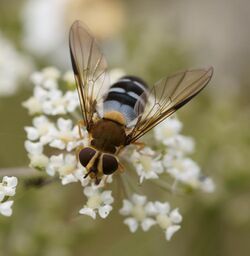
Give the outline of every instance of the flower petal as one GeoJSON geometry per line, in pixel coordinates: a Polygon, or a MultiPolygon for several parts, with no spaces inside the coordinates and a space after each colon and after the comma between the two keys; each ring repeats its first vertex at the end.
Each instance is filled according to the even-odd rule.
{"type": "Polygon", "coordinates": [[[106,218],[108,216],[112,209],[112,206],[108,205],[107,205],[100,207],[98,211],[99,214],[101,218],[106,218]]]}
{"type": "Polygon", "coordinates": [[[180,225],[171,225],[173,226],[169,226],[167,229],[165,234],[166,238],[168,241],[172,238],[173,234],[177,232],[181,227],[180,225]]]}
{"type": "Polygon", "coordinates": [[[57,122],[58,128],[62,131],[71,131],[72,129],[72,121],[69,119],[59,118],[57,122]]]}
{"type": "Polygon", "coordinates": [[[138,228],[138,222],[133,218],[127,218],[124,220],[124,224],[128,225],[129,228],[132,233],[134,233],[138,228]]]}
{"type": "Polygon", "coordinates": [[[10,216],[12,215],[12,211],[11,207],[12,207],[14,201],[12,200],[8,201],[7,201],[3,203],[0,203],[0,213],[5,216],[10,216]]]}
{"type": "Polygon", "coordinates": [[[144,231],[148,231],[152,226],[156,224],[156,221],[154,219],[150,218],[146,218],[142,221],[141,226],[143,230],[144,231]]]}
{"type": "Polygon", "coordinates": [[[180,213],[179,212],[178,208],[174,209],[172,212],[171,210],[170,217],[171,221],[174,223],[180,223],[182,221],[182,217],[180,213]]]}
{"type": "Polygon", "coordinates": [[[99,193],[98,189],[93,186],[89,186],[84,188],[84,193],[87,197],[91,197],[97,193],[99,193]]]}
{"type": "Polygon", "coordinates": [[[104,191],[103,193],[102,191],[101,197],[103,201],[104,204],[112,204],[114,200],[111,194],[113,192],[111,191],[104,191]]]}
{"type": "Polygon", "coordinates": [[[125,216],[130,214],[133,208],[133,206],[131,202],[125,199],[123,201],[123,206],[119,211],[121,215],[125,215],[125,216]]]}
{"type": "Polygon", "coordinates": [[[96,214],[94,210],[90,208],[84,207],[81,209],[80,209],[79,213],[85,215],[92,217],[94,219],[96,219],[96,214]]]}
{"type": "Polygon", "coordinates": [[[32,140],[33,141],[38,139],[39,138],[39,134],[36,128],[32,127],[26,127],[24,128],[27,134],[27,136],[28,140],[32,140]]]}
{"type": "Polygon", "coordinates": [[[133,194],[132,199],[133,202],[138,205],[144,205],[147,199],[146,196],[139,195],[137,194],[133,194]]]}
{"type": "Polygon", "coordinates": [[[169,213],[170,210],[170,206],[168,202],[163,203],[158,201],[156,201],[155,204],[156,210],[157,208],[158,213],[165,214],[169,213]]]}
{"type": "Polygon", "coordinates": [[[33,155],[36,154],[42,154],[43,150],[43,145],[39,142],[31,142],[27,140],[25,142],[25,148],[27,151],[29,153],[33,155]]]}

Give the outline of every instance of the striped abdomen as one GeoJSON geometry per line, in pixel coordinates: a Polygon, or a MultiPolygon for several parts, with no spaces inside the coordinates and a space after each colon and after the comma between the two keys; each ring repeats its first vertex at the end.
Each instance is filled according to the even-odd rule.
{"type": "Polygon", "coordinates": [[[107,95],[104,101],[104,112],[115,111],[121,112],[126,120],[126,124],[128,124],[136,118],[140,113],[144,111],[144,109],[147,99],[147,92],[148,88],[145,82],[139,78],[132,76],[125,76],[120,79],[110,87],[107,95]],[[138,100],[140,101],[140,112],[134,110],[135,105],[138,100]],[[142,96],[143,93],[143,98],[142,96]]]}

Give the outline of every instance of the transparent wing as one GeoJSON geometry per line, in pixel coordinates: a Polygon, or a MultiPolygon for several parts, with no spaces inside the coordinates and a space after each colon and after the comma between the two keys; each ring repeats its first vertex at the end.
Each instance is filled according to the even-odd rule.
{"type": "MultiPolygon", "coordinates": [[[[162,79],[155,84],[152,88],[149,93],[148,102],[146,105],[145,110],[138,118],[132,130],[128,135],[127,140],[127,144],[134,142],[154,127],[172,114],[177,110],[188,102],[204,88],[210,80],[212,76],[213,72],[213,68],[211,67],[207,69],[197,69],[184,71],[168,77],[162,79]]],[[[138,100],[136,104],[134,109],[136,113],[141,113],[143,108],[142,102],[138,100]]]]}
{"type": "Polygon", "coordinates": [[[78,92],[83,118],[84,121],[88,130],[92,122],[93,115],[97,110],[97,105],[102,98],[106,91],[109,85],[109,79],[107,71],[107,63],[105,58],[99,48],[95,38],[92,36],[80,21],[75,21],[71,27],[69,36],[69,40],[70,54],[78,92]]]}

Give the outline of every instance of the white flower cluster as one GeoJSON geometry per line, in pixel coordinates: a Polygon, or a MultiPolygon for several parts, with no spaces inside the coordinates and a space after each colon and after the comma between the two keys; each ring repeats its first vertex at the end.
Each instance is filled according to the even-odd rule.
{"type": "Polygon", "coordinates": [[[139,150],[134,150],[131,156],[132,163],[134,164],[135,168],[136,171],[140,178],[140,183],[141,183],[146,179],[157,179],[159,178],[159,174],[163,173],[164,169],[161,159],[161,155],[156,155],[157,153],[150,148],[145,146],[142,150],[138,151],[139,150]]]}
{"type": "Polygon", "coordinates": [[[32,63],[30,59],[17,51],[10,41],[7,39],[0,33],[0,50],[1,48],[0,55],[0,96],[9,96],[14,94],[18,89],[25,77],[27,77],[29,73],[32,69],[32,63]]]}
{"type": "Polygon", "coordinates": [[[177,183],[196,189],[200,189],[206,192],[214,192],[214,183],[209,177],[205,177],[201,172],[200,167],[190,158],[186,156],[194,151],[194,142],[192,138],[181,135],[182,123],[175,117],[171,117],[164,121],[154,128],[154,134],[155,140],[152,144],[158,149],[156,150],[146,147],[141,150],[134,150],[131,157],[141,184],[146,179],[158,179],[160,174],[167,174],[171,176],[174,181],[173,185],[176,186],[177,183]]]}
{"type": "Polygon", "coordinates": [[[62,52],[60,48],[58,50],[58,46],[62,44],[62,43],[65,38],[65,29],[63,25],[65,22],[65,16],[66,5],[69,0],[26,0],[22,12],[22,19],[24,31],[23,36],[23,43],[29,50],[38,55],[52,54],[53,57],[55,57],[55,52],[58,54],[62,52]]]}
{"type": "Polygon", "coordinates": [[[112,0],[108,1],[99,0],[87,1],[77,0],[73,1],[69,0],[25,0],[21,12],[21,19],[23,31],[22,36],[22,42],[24,47],[29,51],[38,56],[45,57],[51,61],[55,65],[65,68],[70,64],[67,60],[68,54],[68,46],[65,39],[65,35],[68,33],[68,29],[71,23],[77,18],[84,17],[84,22],[95,31],[96,38],[106,38],[113,35],[120,30],[124,20],[124,9],[121,1],[112,0]]]}
{"type": "MultiPolygon", "coordinates": [[[[81,115],[79,107],[78,96],[74,84],[73,74],[69,72],[63,75],[54,68],[47,68],[39,72],[34,73],[31,78],[34,85],[33,96],[24,102],[23,106],[28,109],[29,115],[34,115],[31,126],[24,127],[28,137],[24,144],[30,159],[30,166],[41,171],[46,171],[48,175],[53,176],[58,175],[63,185],[74,182],[79,182],[83,188],[83,193],[87,199],[79,213],[90,216],[94,219],[98,216],[105,219],[113,209],[112,204],[114,200],[111,190],[105,188],[112,185],[114,175],[104,176],[99,185],[94,185],[90,178],[86,177],[87,171],[78,161],[77,154],[79,148],[87,146],[89,142],[89,135],[85,128],[79,128],[76,124],[81,115]]],[[[130,200],[124,200],[120,213],[126,217],[125,222],[133,233],[140,225],[145,232],[153,226],[157,225],[163,229],[167,240],[179,229],[182,218],[177,209],[171,211],[168,203],[154,202],[149,202],[145,196],[136,195],[136,189],[130,175],[133,171],[138,174],[140,184],[147,180],[163,182],[171,177],[174,185],[181,184],[195,189],[199,188],[209,192],[213,190],[213,183],[211,179],[202,177],[200,169],[196,163],[186,156],[194,150],[193,140],[180,134],[182,125],[178,119],[174,117],[154,128],[154,139],[146,146],[139,149],[129,147],[119,158],[124,166],[125,172],[119,175],[122,181],[123,190],[126,195],[134,194],[130,200]],[[128,187],[135,188],[133,191],[128,191],[128,187]]],[[[119,70],[115,70],[110,74],[112,81],[123,73],[119,70]]]]}
{"type": "Polygon", "coordinates": [[[13,197],[14,196],[16,192],[16,188],[18,181],[16,177],[12,177],[4,176],[1,183],[0,184],[0,214],[4,215],[5,216],[11,216],[12,214],[12,206],[14,201],[13,200],[9,200],[9,197],[13,197]]]}
{"type": "Polygon", "coordinates": [[[131,232],[135,232],[138,228],[139,224],[143,231],[148,231],[152,226],[157,225],[164,230],[166,239],[170,240],[174,233],[180,229],[180,224],[182,220],[182,217],[179,212],[178,209],[170,210],[170,206],[168,202],[162,203],[158,201],[154,202],[148,202],[146,196],[142,196],[137,194],[133,194],[130,200],[123,200],[123,206],[121,210],[120,208],[120,213],[126,217],[124,222],[129,228],[131,232]]]}
{"type": "Polygon", "coordinates": [[[30,78],[34,85],[34,95],[24,102],[23,106],[28,109],[30,115],[34,115],[33,122],[33,126],[29,126],[25,127],[28,139],[25,143],[25,147],[28,153],[30,160],[30,166],[40,170],[45,170],[51,176],[58,174],[62,181],[63,185],[73,182],[79,181],[83,184],[87,184],[87,179],[83,179],[86,170],[80,167],[75,154],[75,149],[79,146],[85,146],[87,142],[87,138],[86,131],[82,130],[84,139],[80,139],[79,127],[73,123],[72,119],[76,121],[74,117],[67,118],[66,114],[70,115],[75,111],[79,104],[76,90],[69,90],[64,93],[59,88],[59,82],[67,87],[71,87],[74,80],[72,73],[66,73],[61,79],[59,70],[53,68],[45,68],[43,71],[34,73],[30,78]],[[46,155],[46,150],[53,150],[54,154],[50,156],[46,155]]]}
{"type": "Polygon", "coordinates": [[[84,214],[89,216],[93,218],[94,220],[96,217],[96,212],[98,212],[99,216],[102,218],[106,218],[112,209],[111,203],[112,204],[114,200],[111,194],[113,192],[109,191],[105,191],[101,192],[99,188],[103,186],[98,186],[92,185],[84,188],[84,193],[85,195],[88,199],[86,203],[83,208],[79,211],[80,214],[84,214]]]}
{"type": "MultiPolygon", "coordinates": [[[[62,91],[59,87],[60,72],[54,68],[50,67],[45,69],[41,72],[35,72],[31,77],[31,82],[35,85],[34,90],[33,96],[23,103],[23,106],[26,107],[31,115],[36,114],[40,114],[42,113],[48,115],[62,115],[74,112],[79,104],[76,90],[70,90],[64,93],[62,91]]],[[[71,84],[74,78],[72,73],[66,73],[62,79],[65,84],[71,84]]]]}

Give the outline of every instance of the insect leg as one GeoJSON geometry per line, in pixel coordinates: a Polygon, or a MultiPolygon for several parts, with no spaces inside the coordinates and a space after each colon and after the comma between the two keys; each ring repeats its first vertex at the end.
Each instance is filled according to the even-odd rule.
{"type": "Polygon", "coordinates": [[[118,170],[121,174],[122,173],[125,171],[125,168],[119,161],[118,166],[118,170]]]}
{"type": "Polygon", "coordinates": [[[137,141],[133,142],[132,144],[136,146],[137,150],[140,151],[145,147],[145,143],[137,141]]]}
{"type": "Polygon", "coordinates": [[[85,127],[85,123],[84,120],[80,120],[77,122],[78,128],[80,139],[83,139],[83,137],[81,129],[83,127],[85,127]]]}

